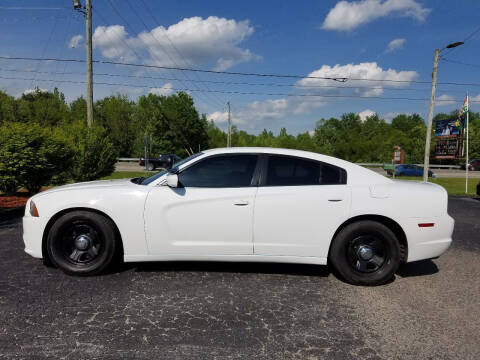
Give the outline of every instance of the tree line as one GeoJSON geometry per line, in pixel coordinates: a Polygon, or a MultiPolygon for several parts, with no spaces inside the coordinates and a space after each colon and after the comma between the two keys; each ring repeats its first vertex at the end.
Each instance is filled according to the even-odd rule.
{"type": "MultiPolygon", "coordinates": [[[[37,168],[45,167],[62,175],[57,179],[45,179],[41,181],[89,180],[113,171],[114,157],[143,157],[146,142],[152,157],[164,153],[174,153],[182,157],[203,149],[227,146],[227,134],[197,111],[191,96],[183,92],[167,96],[151,94],[140,96],[135,102],[125,95],[117,94],[97,100],[94,104],[94,125],[91,130],[86,128],[86,101],[82,96],[67,104],[63,94],[56,89],[52,92],[37,89],[16,98],[0,90],[0,179],[4,191],[6,179],[17,171],[16,178],[29,178],[19,164],[35,157],[44,157],[43,162],[37,168]],[[59,169],[53,169],[49,161],[64,163],[59,169]],[[64,159],[55,159],[52,154],[59,151],[65,155],[64,159]],[[23,151],[32,147],[38,146],[34,152],[23,151]],[[21,152],[24,160],[15,158],[21,152]]],[[[277,135],[266,129],[257,135],[232,127],[232,146],[251,146],[293,148],[326,154],[354,162],[391,162],[394,145],[400,146],[405,150],[406,162],[419,164],[423,159],[426,128],[424,119],[419,114],[399,114],[389,122],[375,114],[362,121],[359,115],[354,113],[345,113],[338,118],[318,119],[313,131],[292,135],[283,127],[277,135]]],[[[470,158],[480,157],[480,113],[470,112],[470,158]]],[[[457,110],[448,114],[442,113],[436,115],[434,121],[456,117],[457,110]]],[[[25,180],[19,180],[9,188],[25,186],[25,180]]],[[[39,185],[27,185],[36,189],[39,185]]]]}

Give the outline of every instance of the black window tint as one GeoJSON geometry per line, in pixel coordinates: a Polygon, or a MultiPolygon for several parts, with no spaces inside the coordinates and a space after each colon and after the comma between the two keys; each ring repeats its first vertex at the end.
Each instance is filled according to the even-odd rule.
{"type": "Polygon", "coordinates": [[[186,187],[250,187],[258,156],[246,154],[244,155],[240,154],[238,155],[232,155],[216,156],[202,160],[197,164],[195,164],[181,172],[179,175],[179,182],[186,187]]]}
{"type": "Polygon", "coordinates": [[[293,157],[274,156],[270,156],[268,161],[267,178],[266,184],[270,186],[317,185],[320,179],[320,163],[293,157]]]}
{"type": "Polygon", "coordinates": [[[346,174],[345,170],[335,166],[312,160],[286,156],[269,156],[268,162],[266,186],[290,186],[313,185],[321,185],[346,184],[346,174]]]}
{"type": "Polygon", "coordinates": [[[346,171],[343,169],[336,166],[331,165],[323,163],[321,167],[321,185],[327,185],[346,184],[346,171]]]}

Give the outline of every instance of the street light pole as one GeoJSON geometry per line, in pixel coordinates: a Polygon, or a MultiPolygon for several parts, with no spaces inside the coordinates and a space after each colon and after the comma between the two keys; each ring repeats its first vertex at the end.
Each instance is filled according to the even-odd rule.
{"type": "Polygon", "coordinates": [[[451,49],[464,44],[461,40],[460,42],[451,43],[446,46],[442,50],[436,49],[434,55],[434,63],[432,75],[432,82],[430,102],[428,118],[426,138],[424,160],[423,179],[424,183],[428,181],[428,175],[429,165],[430,151],[431,137],[434,105],[437,77],[437,72],[439,56],[440,52],[445,49],[451,49]]]}
{"type": "Polygon", "coordinates": [[[430,102],[428,118],[426,138],[425,149],[424,162],[423,177],[423,181],[426,182],[428,181],[429,159],[430,155],[431,133],[432,129],[433,113],[434,108],[435,96],[437,77],[437,73],[439,53],[439,49],[436,49],[434,55],[434,63],[432,75],[432,82],[430,102]]]}

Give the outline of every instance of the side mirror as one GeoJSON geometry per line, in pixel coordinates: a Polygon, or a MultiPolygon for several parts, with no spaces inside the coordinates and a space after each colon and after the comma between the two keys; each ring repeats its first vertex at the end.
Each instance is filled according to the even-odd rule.
{"type": "Polygon", "coordinates": [[[177,188],[178,186],[178,176],[177,174],[169,173],[166,177],[166,182],[169,187],[173,188],[177,188]]]}

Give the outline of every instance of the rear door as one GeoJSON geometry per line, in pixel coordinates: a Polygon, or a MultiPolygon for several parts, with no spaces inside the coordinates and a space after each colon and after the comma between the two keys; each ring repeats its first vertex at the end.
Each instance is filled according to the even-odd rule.
{"type": "Polygon", "coordinates": [[[330,242],[337,228],[344,220],[348,212],[350,201],[350,192],[346,185],[347,175],[345,170],[332,165],[309,159],[290,156],[268,155],[265,160],[264,173],[262,177],[255,201],[254,222],[254,253],[264,255],[287,256],[304,256],[327,257],[330,242]]]}

